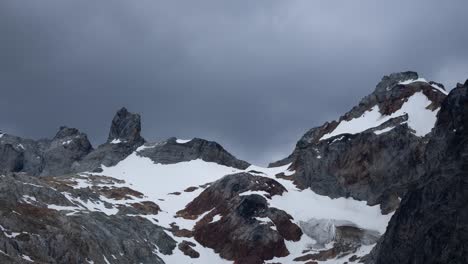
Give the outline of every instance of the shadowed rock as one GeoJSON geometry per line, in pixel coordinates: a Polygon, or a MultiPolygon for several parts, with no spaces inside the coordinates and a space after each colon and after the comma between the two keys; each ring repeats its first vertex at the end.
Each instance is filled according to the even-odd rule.
{"type": "Polygon", "coordinates": [[[459,85],[451,91],[449,95],[442,105],[437,122],[425,154],[425,172],[420,181],[414,185],[403,199],[400,207],[392,218],[382,240],[368,258],[367,263],[385,264],[396,263],[461,263],[468,263],[468,250],[466,246],[468,242],[468,181],[466,175],[468,163],[468,80],[463,86],[459,85]]]}

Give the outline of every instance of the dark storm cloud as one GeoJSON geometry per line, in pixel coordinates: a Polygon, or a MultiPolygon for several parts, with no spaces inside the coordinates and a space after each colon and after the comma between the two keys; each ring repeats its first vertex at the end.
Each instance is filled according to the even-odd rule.
{"type": "Polygon", "coordinates": [[[142,114],[144,136],[151,141],[173,136],[182,138],[201,137],[216,140],[240,158],[262,163],[286,156],[303,132],[312,127],[335,118],[354,105],[360,98],[369,93],[384,74],[411,69],[430,79],[442,82],[450,87],[468,77],[468,41],[466,15],[467,1],[305,1],[166,1],[146,0],[132,1],[50,0],[32,1],[2,0],[0,6],[0,128],[10,133],[35,138],[52,136],[60,124],[77,127],[87,133],[95,143],[104,141],[112,115],[121,105],[142,114]]]}

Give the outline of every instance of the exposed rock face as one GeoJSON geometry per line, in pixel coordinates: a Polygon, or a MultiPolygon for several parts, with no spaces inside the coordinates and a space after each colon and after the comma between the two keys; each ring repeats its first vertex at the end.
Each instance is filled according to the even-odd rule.
{"type": "Polygon", "coordinates": [[[79,161],[92,151],[92,147],[86,135],[74,128],[62,127],[60,129],[47,148],[43,153],[44,167],[42,170],[41,175],[60,175],[70,173],[73,164],[79,161]]]}
{"type": "Polygon", "coordinates": [[[352,197],[356,199],[368,201],[370,205],[381,204],[382,212],[392,212],[398,205],[398,198],[405,194],[409,185],[420,177],[423,171],[420,165],[423,161],[423,155],[428,139],[415,134],[415,130],[408,125],[410,116],[406,113],[395,116],[396,112],[417,93],[422,93],[429,102],[425,110],[423,106],[421,111],[437,111],[445,97],[442,87],[432,85],[423,81],[417,81],[418,75],[413,72],[404,72],[385,76],[377,86],[374,92],[362,99],[360,103],[338,120],[310,130],[299,140],[293,153],[286,159],[270,164],[272,167],[292,163],[291,168],[295,170],[294,181],[301,188],[311,188],[314,192],[332,197],[352,197]],[[358,133],[341,133],[336,135],[332,134],[341,124],[363,117],[377,107],[380,115],[389,117],[386,122],[373,126],[358,133]]]}
{"type": "Polygon", "coordinates": [[[28,139],[25,139],[7,134],[1,134],[0,141],[0,151],[3,153],[0,157],[0,172],[4,173],[7,172],[25,172],[32,175],[39,175],[43,168],[44,164],[43,157],[43,153],[50,143],[50,140],[40,140],[36,141],[28,139]]]}
{"type": "Polygon", "coordinates": [[[128,112],[127,108],[121,108],[116,114],[113,118],[107,142],[109,143],[115,140],[116,141],[128,142],[134,144],[138,144],[143,145],[144,141],[140,134],[141,130],[141,119],[140,115],[128,112]]]}
{"type": "Polygon", "coordinates": [[[176,138],[170,138],[164,142],[151,145],[138,152],[139,155],[150,158],[152,160],[156,163],[167,164],[172,164],[180,162],[201,159],[208,162],[212,162],[240,169],[245,169],[250,166],[250,164],[242,160],[237,159],[223,148],[222,146],[215,142],[209,141],[203,139],[195,138],[187,142],[179,143],[176,138]]]}
{"type": "Polygon", "coordinates": [[[140,217],[128,216],[124,214],[109,215],[96,211],[88,211],[82,208],[75,212],[73,208],[79,208],[59,190],[64,190],[72,196],[90,199],[99,199],[88,189],[72,189],[66,182],[67,178],[36,178],[18,174],[0,176],[0,251],[0,262],[5,263],[28,263],[25,259],[29,258],[36,263],[89,263],[104,264],[109,262],[116,263],[164,263],[157,254],[170,254],[176,248],[176,242],[159,227],[148,220],[140,217]],[[51,208],[69,206],[71,211],[57,211],[51,208]],[[156,245],[159,252],[154,251],[156,245]]]}
{"type": "Polygon", "coordinates": [[[101,165],[107,166],[111,166],[115,165],[136,150],[140,146],[146,142],[140,135],[141,129],[141,120],[140,115],[128,112],[126,108],[122,108],[117,112],[112,121],[107,142],[101,145],[95,150],[90,153],[82,160],[74,164],[72,170],[76,172],[83,171],[101,171],[101,165]]]}
{"type": "Polygon", "coordinates": [[[298,241],[302,234],[300,228],[291,221],[291,217],[284,211],[274,208],[270,208],[267,201],[268,197],[281,194],[286,191],[282,185],[272,179],[253,175],[246,173],[227,175],[214,183],[204,191],[183,210],[178,213],[183,218],[194,219],[203,213],[207,213],[195,226],[193,233],[195,239],[203,245],[212,248],[224,258],[235,261],[235,263],[262,263],[266,260],[287,255],[289,254],[284,242],[286,240],[298,241]],[[244,193],[251,191],[264,192],[264,195],[244,193]]]}
{"type": "Polygon", "coordinates": [[[414,185],[402,201],[400,207],[395,213],[381,242],[374,250],[368,262],[381,264],[390,263],[468,263],[468,249],[464,246],[468,244],[468,203],[468,181],[466,175],[468,163],[468,80],[464,86],[459,85],[449,95],[442,105],[438,120],[426,152],[425,174],[418,183],[414,185]]]}

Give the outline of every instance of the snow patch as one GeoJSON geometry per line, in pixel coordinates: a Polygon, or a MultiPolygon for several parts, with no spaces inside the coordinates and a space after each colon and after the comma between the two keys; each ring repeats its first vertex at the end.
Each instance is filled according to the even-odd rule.
{"type": "Polygon", "coordinates": [[[406,85],[411,84],[417,82],[422,82],[430,84],[433,88],[446,95],[448,95],[448,92],[441,87],[436,84],[431,84],[424,78],[419,78],[415,80],[408,80],[397,83],[400,85],[406,85]]]}
{"type": "Polygon", "coordinates": [[[186,140],[182,139],[177,139],[176,142],[180,144],[184,144],[189,142],[193,140],[191,139],[186,140]]]}
{"type": "Polygon", "coordinates": [[[21,255],[21,257],[25,260],[29,262],[34,262],[29,256],[25,255],[21,255]]]}
{"type": "Polygon", "coordinates": [[[215,215],[210,223],[213,223],[218,221],[223,217],[219,214],[218,214],[216,215],[215,215]]]}
{"type": "Polygon", "coordinates": [[[246,191],[239,194],[239,196],[246,196],[250,195],[255,194],[262,196],[270,195],[269,194],[269,193],[265,191],[252,191],[248,190],[250,191],[246,191]]]}
{"type": "Polygon", "coordinates": [[[389,128],[380,129],[382,130],[378,130],[372,131],[375,133],[373,134],[379,135],[390,131],[396,127],[387,127],[389,128]]]}
{"type": "Polygon", "coordinates": [[[112,144],[118,144],[123,142],[125,142],[120,139],[114,139],[109,143],[112,144]]]}
{"type": "Polygon", "coordinates": [[[409,98],[407,102],[405,102],[399,110],[390,115],[383,115],[379,112],[379,108],[377,105],[364,113],[360,117],[347,121],[343,120],[339,124],[333,131],[323,136],[320,140],[326,139],[343,134],[355,134],[360,133],[368,129],[376,127],[393,118],[408,114],[408,125],[414,130],[416,135],[421,137],[424,136],[430,132],[434,126],[439,108],[433,111],[426,108],[432,103],[422,92],[417,92],[409,98]]]}

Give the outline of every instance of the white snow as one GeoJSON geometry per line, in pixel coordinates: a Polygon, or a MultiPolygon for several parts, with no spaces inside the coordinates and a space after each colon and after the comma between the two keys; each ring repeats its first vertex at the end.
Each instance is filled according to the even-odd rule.
{"type": "Polygon", "coordinates": [[[29,262],[34,262],[29,256],[25,255],[21,255],[21,257],[25,260],[29,262]]]}
{"type": "Polygon", "coordinates": [[[267,217],[255,217],[256,220],[260,222],[262,223],[260,224],[265,224],[272,223],[271,219],[267,217]]]}
{"type": "Polygon", "coordinates": [[[216,222],[220,220],[222,217],[220,214],[216,214],[218,215],[215,215],[210,223],[216,222]]]}
{"type": "Polygon", "coordinates": [[[17,232],[14,232],[10,231],[2,226],[1,224],[0,227],[0,231],[2,231],[6,237],[10,238],[14,238],[21,234],[22,233],[17,232]],[[7,233],[12,233],[10,234],[7,233]]]}
{"type": "MultiPolygon", "coordinates": [[[[408,80],[400,82],[398,83],[401,85],[407,85],[412,83],[419,82],[430,83],[424,78],[419,78],[415,80],[408,80]]],[[[435,84],[430,84],[433,88],[437,90],[446,95],[449,93],[441,87],[435,84]]]]}
{"type": "Polygon", "coordinates": [[[189,142],[193,140],[191,139],[186,140],[182,139],[177,139],[176,142],[180,144],[184,144],[189,142]]]}
{"type": "Polygon", "coordinates": [[[67,145],[73,142],[71,141],[73,140],[69,140],[65,141],[61,144],[63,145],[67,145]]]}
{"type": "Polygon", "coordinates": [[[0,137],[1,139],[4,135],[4,133],[0,133],[0,137]]]}
{"type": "MultiPolygon", "coordinates": [[[[309,189],[303,190],[299,190],[291,181],[275,177],[275,175],[285,171],[289,168],[290,164],[284,166],[272,168],[264,168],[253,165],[246,170],[253,170],[260,171],[266,174],[266,177],[271,177],[283,185],[288,191],[282,194],[273,196],[271,200],[268,200],[269,206],[284,210],[293,217],[293,221],[297,224],[301,221],[306,221],[312,218],[323,219],[330,219],[350,221],[357,224],[359,227],[378,231],[383,234],[390,219],[393,214],[382,215],[379,206],[369,206],[363,201],[358,201],[351,198],[343,198],[333,199],[326,196],[318,195],[309,189]]],[[[291,255],[281,258],[275,258],[270,262],[291,263],[295,263],[292,259],[303,255],[302,251],[310,248],[316,241],[304,234],[299,241],[295,242],[291,241],[284,241],[291,255]]],[[[363,246],[358,250],[359,256],[365,255],[371,250],[374,245],[369,246],[363,246]]],[[[349,258],[343,258],[318,263],[339,264],[346,262],[349,258]]]]}
{"type": "Polygon", "coordinates": [[[114,144],[118,144],[124,142],[120,139],[114,139],[109,143],[114,144]]]}
{"type": "MultiPolygon", "coordinates": [[[[108,176],[123,180],[129,188],[142,192],[145,196],[144,200],[150,200],[159,205],[162,211],[155,216],[139,215],[163,227],[170,228],[170,224],[174,223],[182,229],[187,229],[191,230],[197,221],[206,215],[209,211],[201,215],[195,220],[189,220],[175,217],[177,211],[182,209],[202,192],[204,188],[199,188],[192,192],[184,192],[185,189],[192,186],[197,187],[201,185],[215,181],[228,174],[240,172],[241,170],[201,160],[202,159],[174,164],[157,164],[148,158],[139,156],[135,153],[142,150],[141,148],[113,167],[107,167],[103,166],[103,171],[100,175],[108,176]],[[172,192],[180,192],[180,195],[168,195],[172,192]],[[158,222],[153,221],[154,217],[158,222]]],[[[195,250],[200,253],[200,257],[196,259],[191,259],[176,248],[173,255],[158,255],[167,263],[232,263],[223,259],[211,249],[202,246],[192,238],[181,238],[173,236],[170,232],[166,232],[178,242],[182,242],[182,240],[187,240],[196,244],[195,250]]]]}
{"type": "Polygon", "coordinates": [[[269,193],[265,191],[252,191],[248,190],[250,191],[246,191],[239,194],[239,196],[245,196],[253,194],[256,194],[262,196],[269,195],[269,193]]]}
{"type": "Polygon", "coordinates": [[[23,195],[21,199],[25,202],[31,204],[34,202],[37,202],[36,198],[28,195],[23,195]]]}
{"type": "Polygon", "coordinates": [[[389,127],[379,130],[372,131],[377,135],[379,135],[390,131],[396,127],[389,127]]]}
{"type": "Polygon", "coordinates": [[[379,109],[377,105],[367,111],[361,116],[348,121],[341,121],[337,127],[331,132],[323,136],[320,140],[322,140],[342,134],[355,134],[360,133],[366,130],[380,125],[392,118],[398,117],[408,113],[408,125],[414,130],[417,136],[423,136],[430,132],[436,121],[436,117],[439,109],[432,111],[425,108],[431,104],[431,102],[422,92],[417,92],[409,98],[407,102],[405,102],[399,110],[390,115],[384,115],[380,114],[379,109]]]}
{"type": "Polygon", "coordinates": [[[24,150],[25,148],[22,144],[18,144],[17,146],[22,149],[24,150]]]}
{"type": "MultiPolygon", "coordinates": [[[[205,212],[195,220],[188,220],[176,216],[176,212],[182,209],[202,192],[204,188],[199,188],[192,192],[184,192],[185,189],[192,186],[197,187],[217,180],[226,175],[243,171],[237,169],[199,160],[195,160],[173,164],[156,164],[149,158],[138,156],[135,152],[113,167],[103,167],[103,172],[96,175],[109,176],[126,182],[117,186],[126,186],[144,194],[145,198],[130,200],[135,203],[141,200],[152,201],[159,205],[162,211],[155,215],[138,215],[165,228],[170,228],[171,223],[174,223],[182,229],[192,230],[196,222],[212,211],[205,212]],[[180,192],[180,195],[168,195],[172,192],[180,192]]],[[[256,175],[273,178],[289,190],[280,196],[275,194],[269,201],[269,206],[284,210],[293,217],[293,221],[297,224],[301,221],[306,221],[312,218],[321,218],[351,221],[363,228],[384,232],[391,215],[382,215],[379,206],[369,206],[364,202],[344,198],[332,199],[328,197],[319,195],[310,190],[298,190],[292,181],[275,177],[276,174],[292,175],[294,171],[288,170],[291,164],[273,168],[264,168],[253,165],[244,171],[254,170],[264,173],[256,175]]],[[[192,238],[184,238],[173,236],[171,232],[166,233],[171,236],[179,243],[185,240],[195,243],[194,249],[201,254],[198,259],[191,259],[176,248],[173,255],[167,255],[157,254],[167,263],[233,263],[223,259],[211,249],[202,246],[192,238]]],[[[63,194],[78,207],[63,207],[56,205],[49,205],[49,207],[57,210],[99,210],[112,215],[117,212],[116,205],[120,203],[127,203],[128,201],[111,200],[101,196],[98,201],[91,201],[85,202],[68,194],[63,194]],[[104,207],[103,200],[113,205],[111,209],[104,207]]],[[[271,262],[293,263],[293,259],[302,255],[302,251],[316,242],[304,234],[299,242],[286,241],[287,248],[292,254],[286,257],[275,259],[271,262]]],[[[90,186],[92,182],[82,178],[77,184],[81,189],[90,186]]],[[[266,195],[266,191],[248,191],[240,194],[242,195],[255,194],[266,195]]],[[[257,220],[267,223],[272,221],[268,218],[257,218],[257,220]]],[[[212,222],[221,220],[221,215],[214,215],[212,222]]],[[[80,177],[88,177],[83,173],[80,177]]],[[[368,250],[363,247],[359,250],[368,250]]],[[[273,225],[271,229],[277,229],[273,225]]],[[[154,252],[158,252],[157,247],[154,252]]]]}

